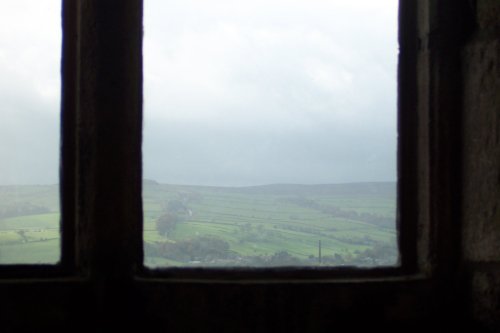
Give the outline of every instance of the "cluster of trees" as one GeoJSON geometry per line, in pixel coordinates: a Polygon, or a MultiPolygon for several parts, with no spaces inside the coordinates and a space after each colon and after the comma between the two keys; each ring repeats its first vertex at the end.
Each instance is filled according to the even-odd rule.
{"type": "MultiPolygon", "coordinates": [[[[231,250],[228,242],[218,237],[212,236],[203,236],[180,241],[165,241],[145,244],[145,254],[149,257],[161,257],[187,264],[200,264],[217,266],[256,267],[304,266],[316,266],[319,262],[318,257],[311,255],[307,258],[302,259],[295,256],[284,250],[278,251],[270,255],[263,255],[243,256],[231,250]]],[[[398,256],[397,249],[387,244],[381,243],[363,251],[357,251],[340,254],[338,253],[323,255],[321,261],[323,265],[340,266],[346,265],[353,266],[363,266],[367,267],[383,265],[393,265],[397,262],[398,256]]]]}
{"type": "Polygon", "coordinates": [[[288,202],[305,208],[314,209],[326,214],[330,215],[334,217],[342,218],[360,221],[372,224],[381,227],[394,227],[395,223],[395,219],[371,213],[364,212],[360,213],[355,211],[348,210],[344,210],[340,208],[334,206],[321,204],[311,199],[306,198],[298,196],[299,197],[289,197],[284,200],[288,202]]]}
{"type": "Polygon", "coordinates": [[[147,244],[145,250],[147,256],[158,256],[184,263],[191,262],[211,262],[215,260],[232,259],[236,258],[236,253],[230,251],[230,246],[228,242],[220,238],[212,236],[203,236],[174,242],[172,241],[166,241],[147,244]]]}
{"type": "Polygon", "coordinates": [[[200,264],[216,266],[237,267],[266,267],[289,266],[301,266],[310,264],[308,259],[302,260],[292,255],[286,251],[279,251],[271,255],[242,256],[230,250],[230,246],[228,242],[220,238],[212,236],[203,236],[191,239],[173,242],[174,241],[165,241],[145,244],[145,255],[149,257],[161,257],[183,263],[190,264],[200,264]]]}
{"type": "Polygon", "coordinates": [[[173,231],[178,223],[182,221],[179,215],[175,213],[167,212],[165,213],[164,213],[157,219],[156,224],[156,228],[159,234],[164,236],[167,237],[169,233],[173,231]]]}
{"type": "Polygon", "coordinates": [[[45,213],[49,213],[51,210],[46,207],[42,206],[33,204],[28,202],[22,202],[24,203],[19,203],[7,205],[0,208],[0,219],[20,216],[41,214],[45,213]]]}
{"type": "Polygon", "coordinates": [[[308,263],[305,261],[300,259],[292,255],[283,249],[282,251],[278,251],[271,255],[248,256],[240,259],[238,264],[245,266],[271,267],[288,266],[302,266],[308,263]]]}
{"type": "Polygon", "coordinates": [[[187,205],[188,200],[173,199],[166,202],[163,206],[163,212],[156,221],[156,228],[159,234],[167,237],[175,228],[177,224],[187,219],[192,212],[187,205]]]}
{"type": "Polygon", "coordinates": [[[276,241],[276,239],[282,238],[282,235],[274,230],[266,229],[262,223],[259,223],[255,226],[250,223],[246,223],[240,225],[234,232],[234,236],[237,238],[239,243],[242,244],[246,242],[269,242],[276,241]]]}
{"type": "Polygon", "coordinates": [[[21,229],[19,230],[16,231],[16,232],[19,236],[21,239],[23,243],[25,243],[29,241],[27,236],[26,235],[26,231],[21,229]]]}
{"type": "Polygon", "coordinates": [[[382,243],[378,243],[370,248],[360,252],[353,258],[353,262],[359,265],[366,265],[370,266],[383,265],[393,265],[397,262],[398,258],[398,251],[397,247],[389,244],[382,243]]]}
{"type": "Polygon", "coordinates": [[[359,266],[372,267],[376,266],[393,265],[398,261],[398,250],[389,244],[378,243],[373,246],[363,251],[356,251],[342,255],[336,254],[333,256],[323,256],[322,262],[326,264],[359,266]]]}
{"type": "Polygon", "coordinates": [[[287,230],[300,232],[312,234],[319,236],[330,237],[329,235],[322,231],[316,228],[307,226],[305,225],[294,225],[284,224],[279,226],[275,224],[274,228],[283,230],[287,230]]]}

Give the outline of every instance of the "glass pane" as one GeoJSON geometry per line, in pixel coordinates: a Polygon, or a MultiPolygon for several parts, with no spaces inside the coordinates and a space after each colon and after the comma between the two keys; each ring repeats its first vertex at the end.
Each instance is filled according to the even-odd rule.
{"type": "Polygon", "coordinates": [[[61,31],[61,0],[34,1],[30,0],[18,0],[14,1],[0,0],[0,181],[0,264],[23,263],[56,263],[60,257],[58,174],[60,76],[61,31]]]}
{"type": "Polygon", "coordinates": [[[147,266],[224,266],[354,266],[395,265],[398,260],[395,220],[396,202],[396,117],[397,1],[309,0],[267,0],[245,1],[223,0],[145,0],[144,74],[145,78],[144,181],[144,226],[145,262],[147,266]]]}

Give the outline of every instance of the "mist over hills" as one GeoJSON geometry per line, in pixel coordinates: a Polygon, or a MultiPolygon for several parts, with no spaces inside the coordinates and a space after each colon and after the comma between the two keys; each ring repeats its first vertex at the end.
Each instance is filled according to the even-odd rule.
{"type": "Polygon", "coordinates": [[[143,184],[145,189],[152,186],[165,186],[174,189],[194,189],[208,188],[213,191],[232,193],[263,194],[288,195],[364,195],[382,196],[395,199],[397,191],[397,182],[360,182],[350,183],[328,184],[274,184],[250,186],[232,187],[220,186],[202,186],[190,185],[164,184],[145,178],[143,184]]]}
{"type": "MultiPolygon", "coordinates": [[[[329,184],[273,184],[249,186],[213,186],[197,185],[165,184],[149,179],[143,179],[143,190],[146,191],[159,187],[170,190],[197,190],[206,189],[215,192],[226,193],[284,195],[296,195],[300,196],[315,195],[327,195],[350,196],[360,195],[367,196],[378,196],[390,199],[396,198],[397,194],[397,182],[364,182],[329,184]]],[[[9,201],[18,197],[29,193],[38,197],[52,197],[57,196],[59,185],[0,185],[0,197],[3,196],[5,200],[10,197],[9,201]]]]}

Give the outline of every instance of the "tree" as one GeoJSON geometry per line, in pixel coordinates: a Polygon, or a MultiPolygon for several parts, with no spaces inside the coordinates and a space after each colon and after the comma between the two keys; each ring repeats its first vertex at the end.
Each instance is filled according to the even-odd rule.
{"type": "Polygon", "coordinates": [[[18,235],[22,238],[22,242],[24,243],[28,242],[28,239],[26,235],[26,231],[22,229],[16,231],[18,235]]]}
{"type": "Polygon", "coordinates": [[[179,216],[174,213],[168,212],[163,214],[157,219],[156,224],[156,228],[159,234],[166,236],[168,233],[174,230],[177,224],[180,220],[179,216]]]}

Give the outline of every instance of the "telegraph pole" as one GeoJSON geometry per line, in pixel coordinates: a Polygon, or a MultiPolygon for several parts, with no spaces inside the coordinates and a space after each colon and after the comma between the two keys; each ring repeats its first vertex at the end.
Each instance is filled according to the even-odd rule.
{"type": "Polygon", "coordinates": [[[318,256],[319,264],[323,263],[322,262],[322,247],[321,240],[319,240],[318,247],[318,256]]]}

